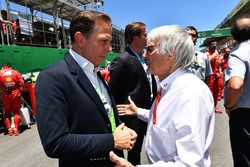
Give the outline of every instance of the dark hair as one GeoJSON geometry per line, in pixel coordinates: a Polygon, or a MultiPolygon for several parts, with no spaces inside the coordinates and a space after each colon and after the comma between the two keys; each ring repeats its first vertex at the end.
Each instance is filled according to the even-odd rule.
{"type": "Polygon", "coordinates": [[[107,15],[106,14],[94,11],[79,11],[72,20],[70,24],[70,28],[69,29],[70,33],[71,41],[74,42],[74,37],[75,33],[79,31],[80,32],[86,36],[86,38],[88,38],[92,31],[95,25],[97,19],[100,19],[106,22],[111,23],[111,18],[107,15]]]}
{"type": "Polygon", "coordinates": [[[126,25],[125,30],[125,40],[126,44],[130,44],[135,36],[140,36],[142,32],[142,28],[145,27],[145,24],[141,22],[131,22],[133,23],[128,23],[130,24],[126,25]]]}
{"type": "Polygon", "coordinates": [[[8,62],[4,64],[3,63],[3,67],[7,66],[8,67],[12,67],[10,63],[8,62]]]}
{"type": "Polygon", "coordinates": [[[198,37],[198,33],[196,28],[192,26],[187,26],[185,29],[185,30],[190,31],[192,30],[196,32],[196,37],[198,37]]]}
{"type": "Polygon", "coordinates": [[[239,42],[242,42],[247,40],[250,39],[250,16],[249,14],[246,14],[239,16],[234,22],[231,28],[231,33],[235,40],[239,42]],[[248,22],[241,22],[239,21],[243,19],[248,19],[248,22]]]}
{"type": "Polygon", "coordinates": [[[211,40],[209,43],[210,46],[213,42],[214,45],[214,42],[217,46],[217,41],[215,40],[211,40]]]}
{"type": "Polygon", "coordinates": [[[4,20],[7,20],[7,11],[5,10],[1,10],[1,15],[4,20]]]}

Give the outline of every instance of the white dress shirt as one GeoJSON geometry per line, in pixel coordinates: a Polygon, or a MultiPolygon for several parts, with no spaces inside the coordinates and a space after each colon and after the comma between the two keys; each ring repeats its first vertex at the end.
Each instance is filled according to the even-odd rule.
{"type": "Polygon", "coordinates": [[[72,56],[74,59],[79,65],[87,76],[90,81],[94,87],[95,87],[99,88],[105,97],[107,101],[107,102],[111,107],[111,101],[108,93],[103,83],[97,76],[97,72],[100,70],[99,67],[94,67],[94,64],[71,49],[70,48],[69,52],[72,56]]]}
{"type": "Polygon", "coordinates": [[[150,165],[137,165],[143,167],[151,166],[160,167],[207,167],[211,166],[211,162],[209,154],[209,148],[212,141],[214,130],[215,118],[213,97],[208,87],[198,78],[194,74],[183,69],[177,69],[176,71],[160,82],[160,85],[163,90],[161,98],[157,108],[156,120],[156,124],[153,124],[152,119],[154,104],[154,102],[148,115],[145,110],[138,110],[138,117],[144,120],[148,117],[148,127],[145,146],[150,165]]]}

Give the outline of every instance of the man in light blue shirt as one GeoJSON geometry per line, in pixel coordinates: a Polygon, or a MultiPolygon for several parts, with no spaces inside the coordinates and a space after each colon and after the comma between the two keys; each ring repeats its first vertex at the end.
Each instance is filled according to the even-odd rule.
{"type": "MultiPolygon", "coordinates": [[[[206,83],[207,83],[207,77],[213,73],[212,70],[210,63],[207,56],[203,53],[199,51],[195,50],[194,60],[189,69],[189,70],[193,73],[203,81],[206,83]]],[[[191,26],[188,26],[185,28],[188,33],[191,37],[194,44],[195,46],[198,36],[197,31],[195,27],[191,26]]]]}
{"type": "Polygon", "coordinates": [[[225,89],[225,103],[224,105],[229,116],[230,136],[231,145],[234,162],[234,167],[250,167],[250,140],[249,136],[250,132],[250,65],[249,67],[250,61],[250,15],[248,14],[240,17],[236,20],[231,29],[232,36],[233,36],[237,43],[237,45],[233,48],[228,61],[228,66],[226,70],[225,77],[226,84],[225,89]]]}

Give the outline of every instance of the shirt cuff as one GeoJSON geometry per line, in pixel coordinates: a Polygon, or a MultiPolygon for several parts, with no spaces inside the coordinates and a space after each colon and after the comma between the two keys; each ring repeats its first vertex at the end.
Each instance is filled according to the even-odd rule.
{"type": "Polygon", "coordinates": [[[150,110],[141,108],[138,108],[137,111],[137,117],[143,121],[146,122],[148,121],[150,110]]]}

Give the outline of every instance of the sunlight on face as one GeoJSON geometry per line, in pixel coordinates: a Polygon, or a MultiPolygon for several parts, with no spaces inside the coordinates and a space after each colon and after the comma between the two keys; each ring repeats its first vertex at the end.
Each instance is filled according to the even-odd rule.
{"type": "Polygon", "coordinates": [[[148,64],[148,72],[158,76],[160,80],[164,79],[166,77],[172,72],[175,65],[175,60],[174,56],[164,55],[160,54],[158,50],[158,46],[159,46],[158,42],[154,41],[148,41],[144,54],[144,56],[148,64]]]}
{"type": "Polygon", "coordinates": [[[112,37],[112,29],[111,24],[110,24],[99,19],[99,20],[96,21],[95,27],[90,35],[86,40],[85,45],[85,55],[95,66],[99,66],[101,63],[105,58],[108,52],[112,51],[111,43],[112,37]]]}

